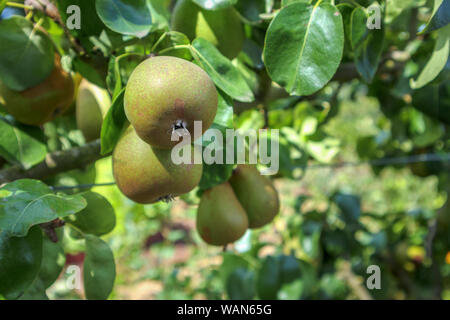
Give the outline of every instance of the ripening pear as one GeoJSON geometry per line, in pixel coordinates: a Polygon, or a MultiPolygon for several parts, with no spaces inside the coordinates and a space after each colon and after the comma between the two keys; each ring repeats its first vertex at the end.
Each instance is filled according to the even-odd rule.
{"type": "Polygon", "coordinates": [[[227,244],[232,243],[242,237],[248,228],[248,219],[244,209],[237,198],[228,182],[225,182],[210,189],[204,192],[201,198],[197,213],[196,227],[202,239],[207,243],[212,245],[223,246],[227,244]]]}
{"type": "Polygon", "coordinates": [[[249,228],[259,228],[271,222],[278,213],[279,211],[279,200],[278,193],[270,179],[260,174],[255,165],[238,165],[229,181],[237,197],[248,215],[249,221],[249,228]]]}
{"type": "Polygon", "coordinates": [[[83,80],[83,78],[80,73],[75,72],[77,73],[72,73],[72,77],[74,84],[74,94],[73,99],[71,104],[63,113],[63,115],[70,115],[75,113],[76,107],[76,99],[78,95],[78,90],[82,80],[83,80]]]}
{"type": "Polygon", "coordinates": [[[9,88],[0,81],[0,103],[4,105],[5,110],[9,113],[14,116],[17,121],[25,124],[38,126],[50,121],[55,117],[63,113],[72,104],[74,93],[74,83],[71,75],[62,69],[59,56],[55,54],[54,68],[48,78],[36,86],[22,91],[16,91],[9,88]]]}
{"type": "Polygon", "coordinates": [[[133,127],[131,125],[123,135],[116,146],[112,156],[113,174],[118,187],[123,194],[135,202],[146,204],[153,203],[162,200],[168,200],[173,197],[189,192],[197,186],[202,176],[203,164],[194,164],[193,160],[194,154],[198,150],[189,144],[192,160],[190,164],[176,164],[172,161],[171,154],[172,150],[155,148],[146,143],[138,137],[133,127]]]}
{"type": "Polygon", "coordinates": [[[242,49],[244,41],[244,28],[237,13],[231,8],[211,11],[202,8],[190,0],[179,0],[174,9],[172,19],[172,30],[184,33],[191,41],[198,37],[204,38],[214,44],[222,54],[230,59],[235,58],[242,49]]]}
{"type": "Polygon", "coordinates": [[[101,88],[91,83],[84,78],[79,85],[76,101],[76,118],[77,126],[83,134],[87,142],[100,138],[101,128],[103,120],[111,104],[111,100],[107,90],[101,88]]]}
{"type": "Polygon", "coordinates": [[[202,121],[202,135],[211,125],[216,115],[218,103],[218,94],[213,82],[206,72],[196,65],[186,60],[174,57],[160,56],[147,59],[138,65],[130,76],[126,88],[124,100],[125,114],[141,139],[153,146],[161,148],[171,148],[180,141],[172,141],[172,133],[176,136],[177,132],[188,132],[194,138],[194,121],[202,121]]]}

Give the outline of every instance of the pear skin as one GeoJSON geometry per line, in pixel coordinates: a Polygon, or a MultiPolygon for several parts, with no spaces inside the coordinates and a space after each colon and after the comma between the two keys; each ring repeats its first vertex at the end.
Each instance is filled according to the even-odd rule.
{"type": "Polygon", "coordinates": [[[278,213],[279,211],[279,200],[278,193],[270,179],[260,174],[255,165],[238,165],[229,181],[237,197],[248,215],[249,223],[249,228],[259,228],[271,222],[278,213]]]}
{"type": "Polygon", "coordinates": [[[76,118],[77,126],[84,135],[86,142],[89,142],[94,140],[100,138],[101,129],[103,120],[111,104],[111,100],[107,91],[91,83],[85,79],[83,79],[80,84],[78,91],[76,102],[76,118]]]}
{"type": "Polygon", "coordinates": [[[217,246],[223,246],[227,244],[232,243],[242,237],[248,228],[248,219],[244,209],[239,202],[229,184],[226,182],[205,191],[202,196],[200,202],[197,212],[197,218],[196,223],[197,229],[201,237],[206,243],[217,246]]]}
{"type": "Polygon", "coordinates": [[[140,138],[152,146],[160,148],[172,148],[180,141],[172,141],[172,133],[177,129],[185,129],[194,137],[194,121],[201,121],[203,133],[210,127],[214,120],[218,105],[218,94],[213,82],[207,73],[195,64],[180,58],[165,56],[156,56],[148,59],[139,64],[132,73],[127,84],[124,99],[125,112],[129,121],[135,129],[140,138]]]}
{"type": "Polygon", "coordinates": [[[63,70],[60,62],[60,58],[56,53],[55,57],[54,68],[49,77],[37,86],[21,91],[12,90],[0,81],[0,103],[3,104],[6,111],[15,117],[16,120],[25,124],[38,126],[50,121],[55,117],[61,114],[70,107],[73,100],[74,92],[74,85],[73,80],[70,74],[63,70]]]}
{"type": "Polygon", "coordinates": [[[230,59],[234,59],[242,49],[245,37],[243,25],[235,11],[231,8],[216,10],[206,10],[197,5],[191,0],[179,0],[174,9],[172,19],[172,30],[181,32],[187,35],[191,41],[198,37],[204,38],[215,45],[222,54],[230,59]]]}
{"type": "MultiPolygon", "coordinates": [[[[171,198],[188,192],[195,188],[200,181],[202,174],[203,164],[176,164],[171,160],[171,149],[163,149],[153,148],[138,137],[133,127],[131,125],[124,133],[116,146],[112,156],[113,174],[118,187],[122,193],[130,199],[138,203],[147,204],[171,198]]],[[[194,157],[194,152],[197,152],[196,148],[190,146],[191,155],[194,157]]]]}

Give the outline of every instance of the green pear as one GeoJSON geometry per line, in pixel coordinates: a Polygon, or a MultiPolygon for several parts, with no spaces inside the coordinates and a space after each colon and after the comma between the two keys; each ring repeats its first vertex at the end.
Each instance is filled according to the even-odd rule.
{"type": "MultiPolygon", "coordinates": [[[[124,99],[125,114],[141,139],[153,146],[161,148],[171,148],[179,142],[171,139],[176,129],[186,129],[193,138],[194,134],[194,121],[202,121],[202,135],[211,125],[216,115],[218,103],[218,94],[213,82],[206,72],[196,65],[186,60],[174,57],[160,56],[147,59],[137,66],[131,75],[127,84],[124,99]]],[[[182,134],[187,131],[181,130],[182,134]]]]}
{"type": "Polygon", "coordinates": [[[237,197],[248,215],[250,228],[259,228],[271,222],[278,213],[279,211],[279,200],[278,193],[270,179],[260,174],[255,165],[238,165],[229,181],[237,197]]]}
{"type": "Polygon", "coordinates": [[[77,72],[71,74],[73,80],[74,86],[74,94],[72,102],[68,108],[63,112],[63,115],[70,115],[75,114],[76,106],[76,99],[78,95],[78,90],[82,80],[83,80],[83,77],[77,72]]]}
{"type": "Polygon", "coordinates": [[[200,202],[197,212],[197,218],[196,223],[197,229],[202,239],[207,243],[212,245],[221,246],[234,242],[243,236],[248,228],[248,219],[244,209],[236,197],[230,185],[226,182],[205,191],[202,196],[200,202]]]}
{"type": "Polygon", "coordinates": [[[181,32],[187,35],[191,41],[195,38],[200,37],[206,39],[216,46],[221,53],[230,59],[235,58],[242,49],[244,41],[244,31],[243,26],[237,13],[231,8],[211,11],[202,8],[190,0],[179,0],[174,9],[172,19],[172,30],[181,32]]]}
{"type": "Polygon", "coordinates": [[[14,116],[17,121],[25,124],[38,126],[50,121],[56,116],[62,114],[65,110],[69,108],[73,100],[74,92],[74,83],[71,75],[62,69],[59,56],[55,54],[55,59],[54,68],[48,78],[36,86],[22,91],[16,91],[9,88],[0,81],[0,102],[4,107],[7,112],[14,116]]]}
{"type": "Polygon", "coordinates": [[[76,120],[78,128],[80,129],[84,136],[86,141],[89,142],[99,138],[100,137],[102,122],[111,104],[111,100],[107,91],[91,83],[84,78],[79,85],[76,101],[76,120]]]}
{"type": "MultiPolygon", "coordinates": [[[[193,157],[191,164],[176,164],[172,161],[171,154],[172,150],[152,147],[138,137],[133,127],[131,125],[124,133],[116,146],[112,156],[113,174],[118,187],[123,194],[135,202],[146,204],[168,199],[189,192],[197,186],[200,181],[202,174],[203,164],[193,164],[193,157]]],[[[197,149],[189,145],[192,158],[197,149]]]]}

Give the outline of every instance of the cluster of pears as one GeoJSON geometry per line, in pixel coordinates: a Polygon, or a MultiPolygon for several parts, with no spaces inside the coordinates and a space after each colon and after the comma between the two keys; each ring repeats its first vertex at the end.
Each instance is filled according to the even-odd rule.
{"type": "Polygon", "coordinates": [[[216,186],[204,192],[201,198],[197,213],[197,219],[196,224],[198,232],[204,241],[209,244],[219,246],[224,246],[237,240],[242,237],[248,228],[259,228],[264,226],[272,221],[279,211],[279,200],[278,193],[270,179],[260,174],[255,165],[238,165],[229,181],[216,186]]]}
{"type": "Polygon", "coordinates": [[[215,45],[222,54],[230,59],[235,58],[242,49],[245,37],[243,25],[237,13],[231,8],[216,10],[207,10],[202,8],[191,0],[179,0],[174,9],[172,16],[172,30],[184,33],[191,41],[195,38],[200,37],[205,39],[215,45]]]}
{"type": "MultiPolygon", "coordinates": [[[[128,81],[125,92],[124,103],[125,113],[131,125],[126,130],[117,144],[113,153],[113,173],[118,187],[124,195],[136,202],[146,204],[152,203],[162,200],[169,200],[173,197],[189,192],[197,186],[202,176],[203,165],[194,163],[196,148],[190,146],[191,164],[174,164],[171,158],[172,148],[186,135],[193,135],[194,121],[201,121],[204,133],[212,124],[216,114],[218,105],[218,94],[213,82],[206,72],[193,63],[183,59],[167,56],[159,56],[149,58],[138,65],[132,73],[128,81]]],[[[183,153],[187,148],[181,148],[183,153]]]]}
{"type": "Polygon", "coordinates": [[[43,81],[39,84],[35,86],[22,91],[17,91],[9,88],[4,83],[0,81],[0,102],[8,113],[14,116],[17,121],[25,124],[38,126],[50,121],[55,117],[64,113],[73,103],[75,86],[72,76],[62,68],[59,55],[55,53],[54,67],[50,75],[43,81]]]}

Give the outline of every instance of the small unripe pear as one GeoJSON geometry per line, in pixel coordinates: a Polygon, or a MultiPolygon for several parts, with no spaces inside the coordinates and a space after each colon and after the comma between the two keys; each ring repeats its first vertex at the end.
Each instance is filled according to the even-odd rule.
{"type": "Polygon", "coordinates": [[[136,202],[146,204],[168,199],[189,192],[197,186],[202,176],[203,164],[193,164],[194,154],[198,150],[190,145],[191,159],[191,164],[176,164],[172,161],[171,154],[172,150],[155,148],[146,143],[138,137],[133,127],[131,125],[123,135],[116,146],[112,156],[113,172],[117,186],[125,196],[136,202]]]}
{"type": "Polygon", "coordinates": [[[248,227],[248,219],[244,209],[239,202],[229,184],[226,182],[205,191],[202,196],[200,202],[197,212],[197,218],[196,223],[197,229],[202,239],[209,244],[219,246],[223,246],[236,241],[244,235],[248,227]]]}
{"type": "Polygon", "coordinates": [[[216,10],[206,10],[197,5],[191,0],[179,0],[174,9],[172,19],[172,30],[184,33],[191,41],[198,37],[204,38],[216,46],[221,53],[230,59],[235,58],[242,49],[244,41],[244,29],[239,17],[235,11],[231,8],[216,10]]]}
{"type": "Polygon", "coordinates": [[[141,139],[153,146],[161,148],[171,148],[179,142],[171,140],[173,132],[178,129],[186,129],[193,138],[194,134],[194,121],[201,121],[203,133],[210,127],[214,120],[217,111],[218,101],[218,94],[213,82],[206,72],[196,65],[186,60],[174,57],[161,56],[149,58],[138,65],[131,75],[127,84],[124,100],[125,112],[128,119],[141,139]]]}
{"type": "Polygon", "coordinates": [[[79,87],[76,102],[76,120],[78,128],[80,129],[84,136],[86,141],[89,142],[99,138],[100,137],[102,122],[111,104],[111,100],[107,91],[91,83],[85,79],[83,79],[79,87]]]}
{"type": "Polygon", "coordinates": [[[249,223],[249,228],[259,228],[271,222],[278,213],[279,211],[279,200],[278,193],[270,179],[260,174],[255,165],[238,165],[229,181],[237,197],[248,215],[249,223]]]}
{"type": "Polygon", "coordinates": [[[56,116],[61,114],[72,104],[74,93],[74,85],[73,80],[70,74],[63,70],[60,62],[60,58],[56,53],[55,57],[54,68],[49,77],[36,86],[22,91],[16,91],[9,88],[0,81],[0,103],[3,104],[6,111],[15,117],[16,120],[25,124],[38,126],[50,121],[56,116]]]}

